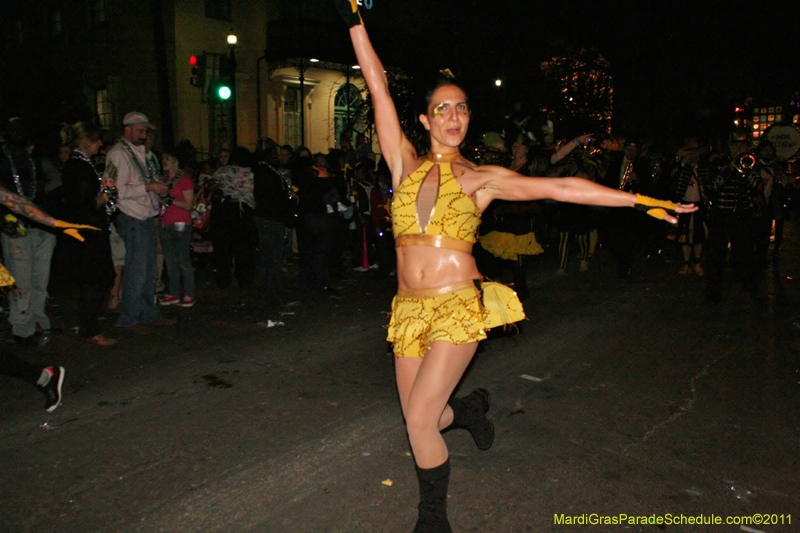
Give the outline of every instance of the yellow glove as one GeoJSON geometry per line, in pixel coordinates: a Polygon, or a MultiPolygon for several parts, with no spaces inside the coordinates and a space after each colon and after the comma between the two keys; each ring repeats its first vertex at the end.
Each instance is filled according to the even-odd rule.
{"type": "Polygon", "coordinates": [[[363,25],[363,21],[358,10],[358,5],[356,0],[334,0],[337,9],[345,22],[349,28],[360,25],[363,25]]]}
{"type": "Polygon", "coordinates": [[[647,214],[657,219],[662,220],[669,214],[675,216],[677,215],[676,211],[677,205],[673,202],[660,200],[638,194],[636,196],[634,208],[647,214]]]}
{"type": "Polygon", "coordinates": [[[72,237],[82,242],[86,239],[77,231],[83,229],[91,230],[96,231],[100,231],[100,229],[89,225],[74,224],[60,220],[56,220],[55,225],[56,228],[63,228],[63,233],[72,237]]]}

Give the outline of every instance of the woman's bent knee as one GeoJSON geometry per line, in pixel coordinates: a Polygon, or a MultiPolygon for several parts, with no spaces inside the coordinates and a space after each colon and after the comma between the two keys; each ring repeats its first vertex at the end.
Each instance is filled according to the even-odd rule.
{"type": "Polygon", "coordinates": [[[415,410],[411,409],[406,415],[406,429],[410,437],[421,436],[440,432],[438,427],[440,415],[437,415],[429,411],[415,410]]]}

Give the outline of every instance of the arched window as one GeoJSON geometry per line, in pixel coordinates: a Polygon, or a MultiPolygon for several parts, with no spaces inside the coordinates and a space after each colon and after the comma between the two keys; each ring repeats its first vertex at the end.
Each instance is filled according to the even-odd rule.
{"type": "Polygon", "coordinates": [[[360,133],[364,132],[366,128],[366,107],[360,91],[355,85],[347,83],[340,86],[336,93],[334,103],[334,130],[336,146],[339,147],[340,140],[342,132],[352,129],[360,133]]]}
{"type": "Polygon", "coordinates": [[[284,134],[283,143],[296,147],[303,144],[301,132],[301,115],[302,97],[299,87],[291,86],[285,86],[284,90],[283,108],[284,110],[284,134]]]}

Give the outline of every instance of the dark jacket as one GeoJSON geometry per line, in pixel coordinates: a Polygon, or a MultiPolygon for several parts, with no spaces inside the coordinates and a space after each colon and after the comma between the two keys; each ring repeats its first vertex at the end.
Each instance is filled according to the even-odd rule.
{"type": "Polygon", "coordinates": [[[288,185],[281,176],[271,165],[263,161],[256,164],[252,169],[254,177],[254,196],[256,203],[254,216],[288,225],[294,225],[292,219],[297,211],[296,205],[297,201],[291,196],[288,185]]]}
{"type": "Polygon", "coordinates": [[[111,253],[109,228],[110,222],[104,206],[97,207],[96,199],[102,188],[100,180],[91,164],[77,157],[70,157],[64,164],[62,171],[62,185],[59,189],[57,212],[64,220],[79,224],[87,224],[100,229],[100,231],[82,231],[85,241],[81,242],[68,238],[62,239],[60,243],[66,262],[73,270],[69,276],[78,283],[107,287],[112,284],[115,276],[111,253]]]}
{"type": "Polygon", "coordinates": [[[87,224],[103,229],[109,229],[109,219],[104,206],[97,207],[96,197],[100,194],[102,187],[98,176],[91,164],[77,157],[70,157],[64,164],[62,171],[62,183],[59,200],[61,204],[58,209],[58,215],[62,217],[67,221],[79,224],[87,224]]]}
{"type": "MultiPolygon", "coordinates": [[[[37,158],[11,144],[3,144],[0,153],[0,185],[11,192],[19,194],[29,199],[41,209],[50,212],[50,207],[45,200],[46,177],[37,158]],[[14,170],[18,174],[20,188],[18,188],[14,175],[14,170]]],[[[47,227],[14,215],[28,226],[51,231],[47,227]]],[[[0,206],[0,218],[11,212],[4,206],[0,206]]]]}

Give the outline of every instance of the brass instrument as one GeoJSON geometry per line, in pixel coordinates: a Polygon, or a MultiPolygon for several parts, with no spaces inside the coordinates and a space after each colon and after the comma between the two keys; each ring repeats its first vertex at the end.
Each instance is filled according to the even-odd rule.
{"type": "Polygon", "coordinates": [[[620,183],[619,189],[628,192],[630,192],[632,188],[634,179],[633,164],[633,160],[626,167],[622,176],[620,183]]]}
{"type": "Polygon", "coordinates": [[[756,163],[756,159],[754,155],[749,153],[745,153],[737,157],[733,162],[734,167],[741,173],[746,173],[755,167],[756,163]]]}

